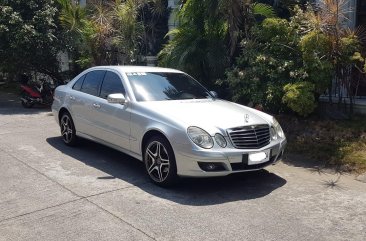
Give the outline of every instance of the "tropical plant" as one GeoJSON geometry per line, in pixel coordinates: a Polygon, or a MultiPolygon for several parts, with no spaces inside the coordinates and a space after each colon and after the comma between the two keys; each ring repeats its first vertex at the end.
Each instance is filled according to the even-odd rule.
{"type": "Polygon", "coordinates": [[[365,62],[360,53],[360,36],[361,31],[351,31],[343,28],[346,20],[344,13],[345,9],[345,1],[323,0],[315,12],[311,4],[304,10],[298,7],[293,8],[294,15],[289,22],[285,19],[267,18],[259,25],[252,27],[247,38],[242,41],[242,53],[237,60],[234,68],[227,71],[227,77],[223,82],[228,84],[234,100],[246,103],[261,103],[268,111],[277,112],[289,108],[301,115],[307,115],[309,110],[313,110],[313,100],[318,101],[319,97],[334,85],[340,102],[345,88],[351,101],[352,110],[353,95],[357,89],[358,82],[354,80],[352,73],[355,65],[362,72],[365,62]],[[288,100],[294,100],[294,90],[300,93],[304,92],[308,100],[308,107],[303,114],[297,103],[305,103],[303,99],[293,102],[288,100]],[[304,87],[303,82],[311,83],[314,89],[304,87]]]}
{"type": "Polygon", "coordinates": [[[71,52],[76,63],[83,68],[95,65],[112,64],[118,62],[118,57],[122,51],[126,57],[128,63],[131,59],[131,53],[134,53],[132,45],[137,41],[126,41],[127,44],[122,45],[121,41],[128,39],[131,32],[128,32],[136,23],[134,16],[136,15],[135,1],[131,0],[127,1],[123,1],[103,2],[99,1],[89,2],[86,8],[67,0],[58,0],[61,7],[61,11],[60,20],[72,43],[72,47],[71,52]]]}
{"type": "Polygon", "coordinates": [[[300,115],[305,117],[312,113],[315,109],[316,105],[314,94],[315,86],[314,84],[306,81],[298,81],[300,82],[286,84],[284,87],[284,95],[282,99],[283,103],[284,103],[292,110],[300,115]]]}
{"type": "Polygon", "coordinates": [[[315,89],[318,96],[322,94],[326,91],[328,87],[331,83],[332,77],[335,70],[331,57],[329,55],[331,52],[331,44],[330,40],[326,35],[321,32],[311,31],[302,37],[299,43],[302,54],[303,63],[311,81],[315,84],[315,89]]]}
{"type": "Polygon", "coordinates": [[[80,31],[83,27],[83,21],[85,21],[86,16],[86,12],[84,7],[83,7],[78,4],[73,4],[73,2],[69,0],[57,0],[58,4],[59,4],[61,9],[59,19],[60,17],[61,24],[70,31],[80,31]]]}
{"type": "Polygon", "coordinates": [[[93,1],[89,2],[86,8],[67,0],[58,0],[61,7],[61,11],[60,20],[66,32],[72,43],[70,50],[74,58],[75,62],[83,68],[94,65],[117,64],[127,64],[136,63],[141,52],[150,50],[154,47],[155,54],[162,43],[167,30],[162,30],[148,24],[165,21],[161,19],[167,18],[167,0],[135,0],[93,1]],[[144,18],[147,13],[152,14],[149,19],[144,18]],[[156,36],[159,36],[159,40],[155,42],[156,36]]]}
{"type": "MultiPolygon", "coordinates": [[[[332,95],[338,96],[338,104],[342,103],[343,97],[348,97],[350,101],[350,112],[353,112],[354,95],[356,94],[353,88],[355,79],[351,77],[354,70],[353,66],[357,63],[351,60],[355,52],[361,52],[360,41],[365,39],[366,33],[361,29],[351,30],[346,27],[349,20],[347,15],[351,10],[349,8],[349,0],[320,0],[315,8],[309,5],[306,11],[297,8],[297,15],[294,21],[306,35],[302,39],[302,48],[304,56],[305,67],[315,82],[321,82],[328,86],[329,102],[332,103],[332,95]],[[343,90],[346,89],[346,94],[343,90]]],[[[324,88],[317,88],[317,93],[324,93],[324,88]]]]}
{"type": "Polygon", "coordinates": [[[173,67],[182,69],[209,85],[213,85],[214,80],[223,77],[224,69],[230,65],[236,57],[239,47],[238,42],[245,37],[247,38],[251,29],[257,21],[255,17],[261,17],[261,21],[264,17],[274,16],[274,11],[270,6],[259,3],[254,3],[248,0],[232,0],[228,1],[220,0],[187,0],[178,13],[179,27],[169,33],[173,38],[164,48],[159,55],[160,65],[173,67]]]}
{"type": "Polygon", "coordinates": [[[111,40],[112,40],[112,45],[116,51],[116,53],[119,53],[119,57],[118,64],[128,64],[136,62],[139,51],[139,47],[141,40],[143,36],[144,27],[142,22],[138,20],[138,12],[144,3],[143,1],[129,0],[123,1],[117,0],[113,6],[112,11],[113,27],[115,31],[114,35],[111,40]]]}
{"type": "Polygon", "coordinates": [[[167,38],[166,35],[168,31],[168,20],[170,12],[171,11],[168,7],[168,0],[151,0],[146,2],[139,8],[137,20],[142,22],[144,31],[143,32],[143,37],[141,43],[140,50],[141,54],[146,55],[150,55],[154,56],[158,54],[162,47],[166,42],[167,38]]]}
{"type": "MultiPolygon", "coordinates": [[[[254,1],[250,0],[217,0],[217,6],[219,6],[217,10],[210,11],[217,12],[224,15],[228,26],[229,44],[229,56],[233,57],[238,49],[238,44],[241,38],[248,38],[251,27],[253,27],[257,21],[256,18],[260,19],[274,17],[276,16],[274,9],[269,5],[262,3],[258,3],[254,1]]],[[[215,9],[215,4],[211,3],[210,5],[211,9],[215,9]]]]}
{"type": "Polygon", "coordinates": [[[173,38],[163,49],[159,54],[159,65],[168,66],[184,70],[209,85],[212,84],[212,80],[218,77],[224,70],[228,63],[227,53],[225,45],[225,39],[227,31],[227,26],[224,20],[216,15],[209,11],[209,6],[212,2],[207,0],[202,1],[194,0],[188,0],[178,14],[180,26],[169,33],[173,38]]]}
{"type": "Polygon", "coordinates": [[[233,100],[246,104],[250,103],[257,104],[261,104],[267,111],[276,112],[282,111],[287,108],[282,103],[282,98],[284,94],[283,87],[287,84],[301,80],[305,80],[308,76],[302,67],[302,63],[301,52],[299,48],[299,44],[300,37],[296,31],[287,20],[276,18],[267,18],[259,25],[253,28],[250,33],[251,39],[244,39],[241,43],[242,49],[242,53],[237,59],[235,69],[227,71],[227,78],[222,81],[229,86],[229,89],[233,96],[233,100]]]}

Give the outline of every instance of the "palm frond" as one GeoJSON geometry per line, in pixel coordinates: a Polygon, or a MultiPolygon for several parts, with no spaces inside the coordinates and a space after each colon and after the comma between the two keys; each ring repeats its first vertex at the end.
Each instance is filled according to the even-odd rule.
{"type": "Polygon", "coordinates": [[[353,11],[355,10],[349,7],[349,0],[319,0],[318,4],[316,5],[317,15],[319,15],[322,21],[321,23],[322,25],[322,30],[326,32],[327,31],[334,31],[335,28],[339,28],[342,25],[344,25],[351,20],[348,18],[348,14],[353,11]]]}
{"type": "Polygon", "coordinates": [[[81,7],[80,5],[72,4],[72,2],[68,0],[57,0],[61,7],[60,18],[61,25],[66,29],[70,31],[79,31],[82,27],[82,21],[85,20],[86,14],[85,8],[81,7]]]}
{"type": "Polygon", "coordinates": [[[152,4],[151,9],[152,12],[154,16],[161,16],[165,13],[167,9],[165,5],[164,0],[150,0],[152,4]]]}
{"type": "Polygon", "coordinates": [[[366,43],[366,27],[361,25],[354,29],[346,28],[344,32],[344,35],[347,36],[356,36],[358,40],[359,40],[361,44],[365,45],[366,43]]]}
{"type": "Polygon", "coordinates": [[[253,11],[252,9],[254,15],[260,15],[265,17],[268,18],[276,17],[276,14],[272,6],[266,4],[260,3],[254,3],[252,6],[253,11]]]}

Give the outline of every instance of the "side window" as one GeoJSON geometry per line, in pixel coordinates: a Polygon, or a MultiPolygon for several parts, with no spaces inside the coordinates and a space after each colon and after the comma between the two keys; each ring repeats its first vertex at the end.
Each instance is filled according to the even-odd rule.
{"type": "Polygon", "coordinates": [[[75,83],[72,88],[75,90],[81,91],[80,90],[86,75],[84,75],[80,77],[75,83]]]}
{"type": "Polygon", "coordinates": [[[99,87],[105,73],[105,71],[103,70],[95,70],[97,71],[92,71],[86,74],[86,76],[82,85],[81,90],[83,92],[91,95],[98,96],[99,87]]]}
{"type": "Polygon", "coordinates": [[[113,72],[107,71],[102,84],[100,95],[100,97],[106,99],[109,94],[116,93],[120,93],[125,94],[125,90],[123,86],[122,82],[119,76],[113,72]]]}

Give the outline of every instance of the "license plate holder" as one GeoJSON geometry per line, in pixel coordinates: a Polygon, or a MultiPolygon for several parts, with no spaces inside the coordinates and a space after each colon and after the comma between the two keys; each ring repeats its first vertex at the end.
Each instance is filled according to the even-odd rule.
{"type": "Polygon", "coordinates": [[[270,159],[271,154],[271,150],[269,149],[258,152],[255,152],[249,153],[247,157],[248,162],[248,165],[252,165],[261,164],[269,161],[270,159]]]}

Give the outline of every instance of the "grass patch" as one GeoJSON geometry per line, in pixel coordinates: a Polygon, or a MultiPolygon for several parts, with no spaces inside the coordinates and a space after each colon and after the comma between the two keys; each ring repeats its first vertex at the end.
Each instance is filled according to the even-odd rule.
{"type": "Polygon", "coordinates": [[[291,153],[304,155],[324,164],[329,167],[335,167],[340,168],[345,171],[361,173],[366,171],[366,117],[362,116],[354,117],[353,119],[341,121],[335,120],[325,120],[317,118],[307,119],[300,119],[290,116],[280,116],[278,118],[286,134],[288,141],[287,151],[291,153]]]}

